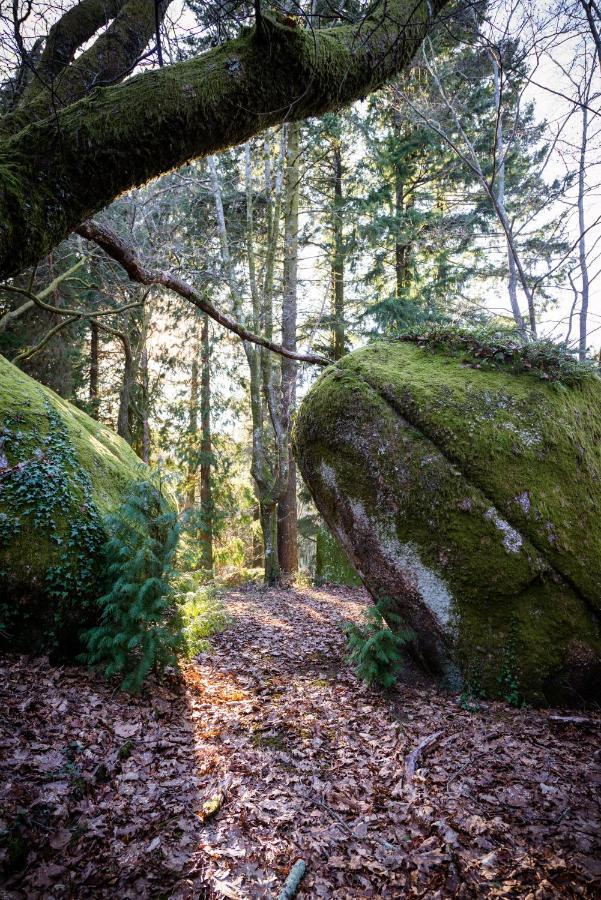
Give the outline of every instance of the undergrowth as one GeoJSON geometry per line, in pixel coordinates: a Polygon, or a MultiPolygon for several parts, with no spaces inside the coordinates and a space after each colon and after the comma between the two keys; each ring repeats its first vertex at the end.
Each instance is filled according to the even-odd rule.
{"type": "Polygon", "coordinates": [[[345,624],[344,629],[347,639],[348,650],[347,661],[354,667],[359,678],[370,685],[377,685],[385,689],[390,689],[396,681],[398,675],[403,669],[403,648],[415,638],[415,634],[411,629],[404,627],[402,620],[392,609],[388,600],[382,599],[363,613],[364,622],[361,626],[351,622],[345,624]]]}
{"type": "Polygon", "coordinates": [[[599,368],[595,360],[578,361],[566,345],[547,340],[524,340],[513,330],[501,328],[466,329],[461,327],[428,325],[399,336],[398,340],[410,342],[453,355],[466,357],[466,361],[477,367],[504,369],[516,373],[529,373],[542,380],[572,386],[599,373],[599,368]]]}
{"type": "Polygon", "coordinates": [[[182,638],[182,655],[189,660],[200,653],[210,649],[209,637],[225,629],[230,623],[230,619],[221,600],[218,586],[214,584],[203,584],[198,572],[178,574],[173,580],[172,584],[181,618],[182,638]]]}
{"type": "Polygon", "coordinates": [[[84,634],[88,652],[83,656],[90,666],[101,668],[107,676],[122,675],[122,688],[135,693],[139,690],[147,674],[175,663],[183,642],[180,612],[170,580],[173,574],[172,566],[178,539],[177,515],[165,507],[156,488],[151,482],[144,482],[137,485],[120,509],[106,520],[109,539],[102,548],[110,581],[108,591],[97,601],[102,611],[99,624],[84,634]]]}

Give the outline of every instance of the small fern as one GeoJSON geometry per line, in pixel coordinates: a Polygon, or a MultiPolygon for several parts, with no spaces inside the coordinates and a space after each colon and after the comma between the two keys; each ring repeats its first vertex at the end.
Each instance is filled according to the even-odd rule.
{"type": "Polygon", "coordinates": [[[364,624],[359,626],[354,623],[346,623],[344,628],[348,647],[347,662],[353,665],[359,678],[370,685],[376,684],[390,690],[403,667],[402,649],[415,638],[415,634],[411,629],[404,627],[401,618],[392,609],[389,601],[384,599],[379,601],[364,612],[364,624]]]}
{"type": "Polygon", "coordinates": [[[119,510],[105,522],[111,538],[101,548],[108,564],[109,590],[97,601],[102,610],[100,624],[85,634],[87,653],[84,658],[91,666],[102,668],[106,676],[123,675],[122,688],[133,693],[138,692],[147,674],[175,663],[182,643],[180,615],[169,580],[178,539],[177,517],[173,511],[165,511],[159,493],[149,481],[138,485],[119,510]]]}

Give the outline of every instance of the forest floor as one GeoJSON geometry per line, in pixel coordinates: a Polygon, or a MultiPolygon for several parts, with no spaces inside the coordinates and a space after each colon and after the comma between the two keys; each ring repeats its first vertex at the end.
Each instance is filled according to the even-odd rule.
{"type": "Polygon", "coordinates": [[[359,620],[368,600],[363,591],[354,589],[234,590],[225,598],[232,626],[212,640],[213,649],[179,675],[151,683],[143,695],[132,699],[81,669],[50,666],[47,660],[5,656],[0,665],[0,832],[4,832],[0,861],[10,868],[0,885],[0,898],[202,898],[276,898],[295,860],[304,859],[308,870],[299,896],[332,898],[395,897],[599,897],[601,893],[601,716],[593,713],[589,725],[554,724],[550,712],[511,708],[503,703],[483,702],[473,711],[463,709],[458,697],[441,693],[411,673],[388,696],[361,685],[344,662],[343,620],[359,620]],[[410,779],[411,752],[431,735],[437,735],[418,757],[414,776],[410,779]]]}

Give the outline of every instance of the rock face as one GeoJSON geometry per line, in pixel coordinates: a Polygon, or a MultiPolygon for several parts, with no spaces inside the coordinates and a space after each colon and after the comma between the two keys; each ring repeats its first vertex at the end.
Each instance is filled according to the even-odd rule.
{"type": "Polygon", "coordinates": [[[410,343],[378,344],[351,354],[325,371],[302,404],[296,423],[295,446],[299,467],[319,509],[374,597],[388,599],[418,635],[416,650],[425,662],[453,684],[467,683],[499,696],[516,693],[535,703],[576,702],[583,696],[601,698],[601,381],[591,375],[572,388],[543,382],[532,375],[474,368],[457,358],[410,343]]]}
{"type": "Polygon", "coordinates": [[[347,555],[331,532],[325,526],[321,526],[316,530],[315,541],[316,546],[315,569],[315,579],[317,584],[330,583],[339,585],[356,586],[361,585],[361,580],[349,560],[347,555]]]}
{"type": "Polygon", "coordinates": [[[148,469],[121,438],[13,366],[0,355],[0,628],[4,643],[14,649],[66,649],[77,642],[77,633],[93,618],[94,602],[104,573],[98,550],[106,539],[102,518],[122,505],[134,482],[148,480],[148,469]]]}

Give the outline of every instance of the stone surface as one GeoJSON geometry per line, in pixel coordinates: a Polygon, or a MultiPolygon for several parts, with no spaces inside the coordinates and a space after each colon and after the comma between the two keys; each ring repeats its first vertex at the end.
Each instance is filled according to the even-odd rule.
{"type": "Polygon", "coordinates": [[[361,582],[360,578],[350,562],[346,553],[338,541],[326,527],[320,526],[316,532],[315,539],[316,545],[315,568],[315,580],[317,584],[329,584],[352,586],[359,586],[361,582]]]}
{"type": "Polygon", "coordinates": [[[120,437],[13,366],[0,355],[0,617],[3,642],[14,648],[51,650],[71,642],[81,626],[89,620],[103,575],[103,565],[99,559],[99,549],[106,539],[103,518],[123,504],[134,482],[148,480],[148,469],[120,437]]]}
{"type": "Polygon", "coordinates": [[[303,402],[296,422],[295,443],[299,467],[321,512],[375,598],[389,598],[418,635],[416,650],[425,662],[455,684],[467,682],[492,694],[511,694],[516,683],[522,697],[534,702],[575,701],[583,695],[599,697],[601,646],[601,381],[591,375],[572,387],[546,383],[531,375],[475,368],[463,359],[406,342],[371,345],[327,369],[303,402]]]}

